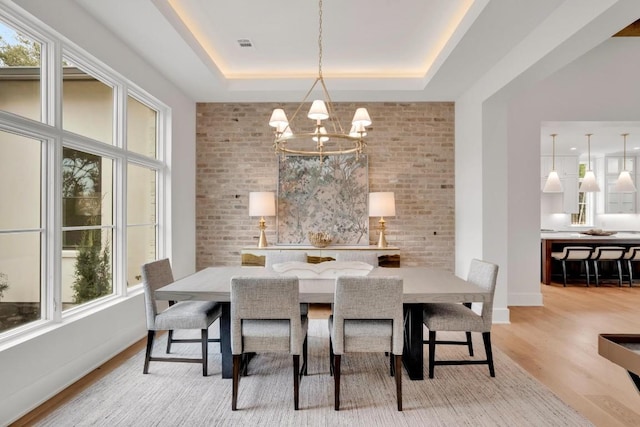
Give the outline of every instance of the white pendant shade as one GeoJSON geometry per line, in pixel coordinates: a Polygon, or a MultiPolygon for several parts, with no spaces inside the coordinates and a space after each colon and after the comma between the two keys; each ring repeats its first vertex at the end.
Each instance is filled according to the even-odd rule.
{"type": "Polygon", "coordinates": [[[329,116],[328,111],[325,102],[322,100],[314,100],[310,109],[308,113],[308,118],[315,120],[326,120],[329,116]]]}
{"type": "Polygon", "coordinates": [[[360,124],[361,125],[365,127],[371,125],[371,120],[367,109],[363,107],[361,107],[356,109],[352,122],[353,126],[354,124],[357,128],[360,124]]]}
{"type": "Polygon", "coordinates": [[[600,188],[598,184],[594,173],[590,170],[586,171],[586,172],[582,182],[579,189],[579,192],[599,192],[600,188]]]}
{"type": "Polygon", "coordinates": [[[629,171],[623,170],[620,174],[614,188],[614,192],[636,192],[636,188],[631,177],[629,171]]]}
{"type": "Polygon", "coordinates": [[[554,170],[549,173],[549,174],[543,190],[544,193],[558,193],[563,192],[562,184],[556,171],[554,170]]]}
{"type": "Polygon", "coordinates": [[[286,115],[283,109],[274,109],[270,118],[269,123],[270,126],[280,129],[284,129],[288,123],[286,115]]]}
{"type": "MultiPolygon", "coordinates": [[[[317,136],[318,132],[320,135],[325,134],[327,134],[327,131],[325,127],[321,127],[320,126],[319,131],[314,132],[317,136]]],[[[330,139],[327,137],[322,137],[321,135],[320,140],[320,142],[323,143],[328,141],[330,139]]],[[[318,138],[319,137],[316,136],[312,137],[313,141],[318,142],[318,138]]]]}

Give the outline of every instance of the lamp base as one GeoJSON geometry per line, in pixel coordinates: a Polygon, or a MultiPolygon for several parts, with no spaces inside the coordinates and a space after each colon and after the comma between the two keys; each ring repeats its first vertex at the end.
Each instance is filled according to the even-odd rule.
{"type": "Polygon", "coordinates": [[[266,227],[264,217],[261,217],[259,224],[260,233],[258,242],[258,246],[259,248],[263,248],[268,246],[267,240],[265,232],[266,227]]]}
{"type": "Polygon", "coordinates": [[[380,232],[378,241],[377,246],[379,248],[386,248],[388,245],[386,240],[385,231],[386,227],[384,218],[382,216],[379,221],[380,227],[380,232]]]}

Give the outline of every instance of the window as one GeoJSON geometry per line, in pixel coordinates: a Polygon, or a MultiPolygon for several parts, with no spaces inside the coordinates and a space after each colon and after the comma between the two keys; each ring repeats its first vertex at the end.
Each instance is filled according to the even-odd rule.
{"type": "Polygon", "coordinates": [[[41,78],[41,56],[42,44],[23,33],[17,31],[11,26],[4,23],[0,18],[0,76],[0,95],[0,110],[5,111],[35,120],[41,120],[41,88],[40,84],[41,78]]]}
{"type": "Polygon", "coordinates": [[[0,334],[28,322],[39,320],[42,315],[41,269],[41,246],[43,231],[41,226],[42,208],[41,203],[42,161],[43,143],[39,140],[18,135],[0,130],[0,200],[7,201],[0,204],[0,334]]]}
{"type": "MultiPolygon", "coordinates": [[[[592,193],[578,192],[578,213],[571,214],[571,225],[584,226],[588,226],[593,225],[593,198],[592,193]]],[[[579,165],[579,185],[580,185],[585,174],[587,167],[586,163],[581,162],[579,165]]]]}
{"type": "Polygon", "coordinates": [[[16,17],[3,15],[3,10],[0,15],[0,196],[4,202],[0,204],[0,342],[44,324],[64,321],[78,311],[100,309],[102,303],[126,296],[140,281],[140,265],[161,255],[163,236],[159,234],[166,169],[162,151],[168,108],[117,74],[45,28],[30,28],[16,17]],[[58,83],[55,74],[63,75],[62,82],[58,83]],[[40,82],[51,82],[51,87],[40,82]]]}

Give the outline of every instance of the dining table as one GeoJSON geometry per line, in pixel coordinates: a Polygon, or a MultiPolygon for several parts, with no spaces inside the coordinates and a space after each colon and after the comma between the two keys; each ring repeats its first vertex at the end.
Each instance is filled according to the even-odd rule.
{"type": "MultiPolygon", "coordinates": [[[[423,304],[436,302],[457,303],[468,303],[489,301],[492,295],[486,290],[443,269],[427,267],[406,267],[394,268],[376,267],[368,273],[368,277],[395,276],[403,279],[404,338],[403,364],[411,380],[424,380],[423,308],[423,304]]],[[[190,300],[215,301],[221,304],[222,312],[220,319],[220,343],[222,358],[221,374],[223,378],[232,378],[232,363],[230,325],[230,288],[231,278],[237,276],[279,276],[276,271],[263,267],[223,266],[215,266],[203,269],[156,290],[155,295],[156,300],[181,301],[190,300]]],[[[299,278],[299,303],[334,303],[335,278],[299,278]]]]}

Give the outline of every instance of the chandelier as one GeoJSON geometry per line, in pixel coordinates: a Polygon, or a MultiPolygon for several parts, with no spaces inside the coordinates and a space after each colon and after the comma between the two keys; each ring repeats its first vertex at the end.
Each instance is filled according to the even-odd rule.
{"type": "Polygon", "coordinates": [[[365,146],[366,126],[371,126],[371,120],[366,108],[357,108],[353,117],[349,131],[345,132],[336,114],[322,74],[322,57],[323,53],[322,38],[322,0],[319,0],[318,65],[318,76],[289,121],[283,109],[279,108],[274,109],[269,121],[269,125],[274,128],[274,149],[277,154],[288,155],[318,155],[322,161],[323,156],[354,153],[357,155],[361,154],[365,146]],[[290,124],[295,122],[296,117],[317,85],[321,87],[323,99],[317,99],[313,101],[306,116],[314,122],[313,130],[307,132],[294,132],[290,124]]]}

